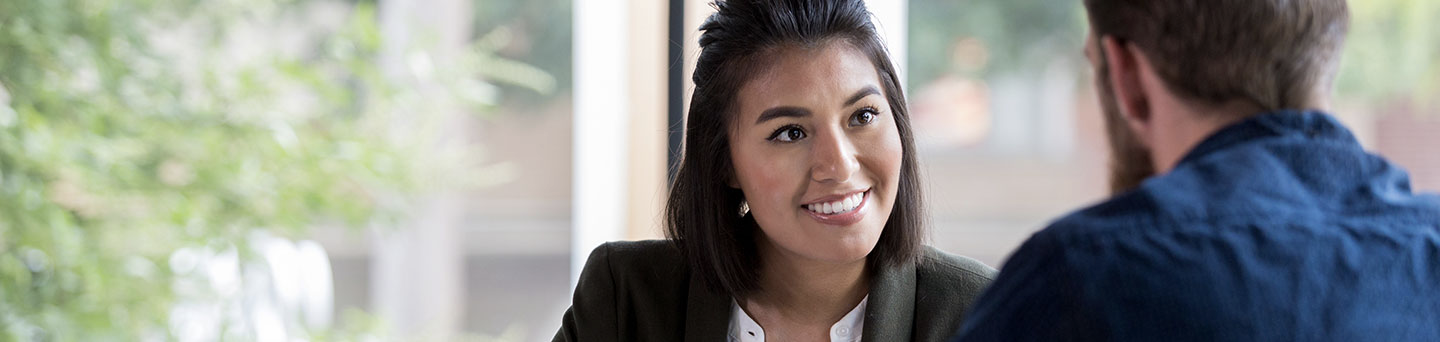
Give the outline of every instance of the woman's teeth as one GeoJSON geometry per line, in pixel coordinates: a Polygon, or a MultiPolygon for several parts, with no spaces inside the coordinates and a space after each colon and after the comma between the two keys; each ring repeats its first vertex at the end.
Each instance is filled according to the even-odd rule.
{"type": "Polygon", "coordinates": [[[865,192],[859,192],[839,201],[825,203],[811,204],[806,205],[806,208],[811,211],[823,214],[834,214],[845,213],[853,210],[861,204],[864,199],[865,192]]]}

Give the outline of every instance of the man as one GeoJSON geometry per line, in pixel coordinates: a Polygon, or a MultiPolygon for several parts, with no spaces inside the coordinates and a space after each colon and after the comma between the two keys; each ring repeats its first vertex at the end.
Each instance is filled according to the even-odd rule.
{"type": "Polygon", "coordinates": [[[1064,217],[1030,238],[1007,262],[994,284],[975,304],[956,341],[1096,340],[1313,341],[1440,341],[1440,196],[1412,194],[1406,172],[1378,156],[1366,153],[1347,129],[1324,111],[1349,22],[1344,0],[1085,0],[1092,31],[1085,50],[1094,68],[1114,155],[1112,182],[1115,195],[1107,201],[1064,217]]]}

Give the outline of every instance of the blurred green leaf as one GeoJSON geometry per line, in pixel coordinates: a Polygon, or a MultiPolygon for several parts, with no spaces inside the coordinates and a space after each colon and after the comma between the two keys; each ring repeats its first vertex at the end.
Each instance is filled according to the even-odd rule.
{"type": "MultiPolygon", "coordinates": [[[[316,224],[337,223],[357,228],[387,217],[392,204],[428,187],[458,184],[463,178],[457,169],[473,166],[474,156],[438,149],[431,128],[439,124],[413,90],[392,84],[379,69],[380,34],[373,2],[351,3],[346,21],[332,27],[302,24],[308,2],[287,0],[219,1],[177,0],[50,0],[0,2],[0,341],[173,339],[167,325],[178,274],[171,266],[172,253],[185,247],[232,248],[245,245],[245,237],[261,229],[295,237],[316,224]],[[393,129],[397,121],[414,126],[409,130],[393,129]]],[[[471,94],[490,85],[484,78],[495,77],[539,91],[554,91],[555,78],[531,67],[494,56],[493,50],[475,49],[468,71],[435,81],[453,93],[471,94]]],[[[373,329],[368,315],[348,314],[346,329],[373,329]]],[[[336,330],[311,333],[319,339],[363,337],[365,333],[336,330]]],[[[469,106],[472,111],[487,112],[493,104],[480,101],[469,106]]]]}
{"type": "Polygon", "coordinates": [[[1421,108],[1440,108],[1440,97],[1432,95],[1440,91],[1440,21],[1432,20],[1440,15],[1440,2],[1420,0],[1369,0],[1349,2],[1352,17],[1350,33],[1347,41],[1337,88],[1342,95],[1366,101],[1412,101],[1421,108]]]}
{"type": "MultiPolygon", "coordinates": [[[[1053,58],[1079,58],[1087,27],[1082,1],[1014,0],[910,0],[909,84],[914,89],[946,74],[985,78],[1043,68],[1053,58]],[[967,53],[969,58],[980,58],[978,65],[966,64],[967,53]]],[[[1440,79],[1440,22],[1432,19],[1440,16],[1440,2],[1425,0],[1368,0],[1348,2],[1351,12],[1351,26],[1336,87],[1338,96],[1344,100],[1364,105],[1411,101],[1419,108],[1440,108],[1440,79]]]]}

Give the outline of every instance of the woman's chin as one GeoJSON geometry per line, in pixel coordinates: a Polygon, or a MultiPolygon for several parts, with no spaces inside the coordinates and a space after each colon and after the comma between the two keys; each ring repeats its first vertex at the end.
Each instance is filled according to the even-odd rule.
{"type": "Polygon", "coordinates": [[[874,245],[872,244],[868,246],[836,246],[833,248],[827,248],[811,255],[811,258],[823,262],[833,264],[847,264],[864,261],[872,250],[874,245]]]}

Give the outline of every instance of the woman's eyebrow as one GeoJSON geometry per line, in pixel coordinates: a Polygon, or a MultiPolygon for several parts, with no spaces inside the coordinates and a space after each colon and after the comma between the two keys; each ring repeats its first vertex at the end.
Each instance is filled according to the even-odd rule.
{"type": "Polygon", "coordinates": [[[806,109],[798,107],[782,106],[768,109],[761,113],[755,124],[760,124],[773,119],[785,117],[807,117],[811,115],[810,111],[806,109]]]}
{"type": "MultiPolygon", "coordinates": [[[[811,115],[810,111],[804,108],[788,106],[776,107],[766,110],[760,114],[755,123],[757,125],[777,118],[788,117],[807,117],[811,115]]],[[[859,90],[845,102],[845,106],[850,106],[854,104],[867,96],[881,94],[877,87],[870,85],[859,90]]]]}
{"type": "Polygon", "coordinates": [[[845,102],[845,106],[850,106],[854,104],[865,97],[871,95],[880,95],[878,88],[872,85],[869,85],[864,88],[858,91],[853,95],[845,102]]]}

